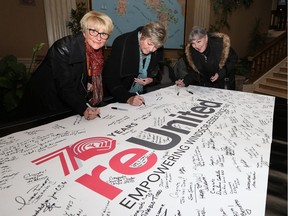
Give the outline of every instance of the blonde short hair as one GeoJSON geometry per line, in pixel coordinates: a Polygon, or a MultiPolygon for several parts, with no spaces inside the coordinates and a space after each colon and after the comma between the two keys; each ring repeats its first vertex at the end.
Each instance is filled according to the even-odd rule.
{"type": "Polygon", "coordinates": [[[95,11],[89,11],[84,15],[80,21],[81,28],[82,32],[84,32],[90,28],[92,27],[88,25],[92,25],[96,27],[96,31],[99,28],[103,28],[105,33],[110,34],[112,33],[114,26],[112,21],[110,17],[107,15],[103,13],[95,11]]]}
{"type": "Polygon", "coordinates": [[[145,25],[141,30],[142,37],[146,38],[150,38],[152,42],[155,46],[159,48],[160,47],[164,44],[167,38],[167,30],[164,25],[160,22],[158,21],[154,21],[156,22],[151,22],[145,25]]]}

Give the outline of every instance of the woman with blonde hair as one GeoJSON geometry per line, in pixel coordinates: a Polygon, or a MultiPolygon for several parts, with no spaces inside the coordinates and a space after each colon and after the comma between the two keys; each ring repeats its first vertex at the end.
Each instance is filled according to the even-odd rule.
{"type": "Polygon", "coordinates": [[[103,96],[102,77],[102,71],[104,63],[103,52],[103,48],[110,35],[113,30],[113,23],[110,17],[105,14],[95,11],[90,11],[84,15],[80,22],[82,31],[77,34],[64,37],[55,42],[49,49],[45,58],[33,74],[28,84],[23,98],[23,102],[20,108],[26,115],[32,115],[55,114],[67,111],[71,111],[76,114],[83,116],[88,120],[96,118],[100,113],[100,109],[98,108],[101,104],[103,96]]]}
{"type": "Polygon", "coordinates": [[[139,106],[145,103],[143,97],[138,95],[140,93],[145,92],[145,87],[151,85],[156,82],[159,70],[158,63],[163,60],[163,46],[167,37],[167,31],[165,26],[158,21],[154,21],[137,28],[136,30],[122,34],[115,39],[112,45],[111,54],[103,72],[103,83],[107,89],[108,95],[113,97],[116,102],[127,103],[134,106],[139,106]]]}

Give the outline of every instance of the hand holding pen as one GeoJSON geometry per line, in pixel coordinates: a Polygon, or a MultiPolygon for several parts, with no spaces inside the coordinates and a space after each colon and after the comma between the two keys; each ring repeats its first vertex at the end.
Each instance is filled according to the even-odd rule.
{"type": "Polygon", "coordinates": [[[184,83],[183,79],[178,79],[180,80],[175,81],[175,84],[179,87],[185,87],[185,83],[184,83]]]}
{"type": "Polygon", "coordinates": [[[144,98],[137,93],[136,94],[138,95],[132,96],[127,100],[127,103],[133,106],[139,106],[143,104],[145,104],[145,102],[144,98]]]}
{"type": "Polygon", "coordinates": [[[100,113],[100,109],[95,107],[93,107],[88,103],[86,103],[87,107],[87,108],[84,112],[83,114],[85,119],[90,120],[94,119],[98,116],[100,118],[101,118],[100,113]]]}
{"type": "MultiPolygon", "coordinates": [[[[146,107],[145,101],[143,97],[140,97],[141,101],[142,99],[142,105],[143,103],[146,107]]],[[[137,96],[140,96],[138,92],[136,92],[137,96]]]]}

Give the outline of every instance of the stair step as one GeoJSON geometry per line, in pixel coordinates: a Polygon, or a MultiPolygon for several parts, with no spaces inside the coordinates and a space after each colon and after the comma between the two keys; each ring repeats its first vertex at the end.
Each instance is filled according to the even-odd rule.
{"type": "Polygon", "coordinates": [[[278,197],[273,195],[268,194],[266,200],[266,209],[265,216],[274,216],[287,215],[287,200],[278,197]]]}
{"type": "Polygon", "coordinates": [[[287,86],[275,84],[273,83],[259,83],[259,86],[257,87],[265,89],[279,92],[283,93],[287,93],[287,86]]]}
{"type": "Polygon", "coordinates": [[[278,97],[288,99],[287,94],[287,92],[285,93],[278,92],[262,88],[256,87],[253,92],[258,94],[262,94],[267,95],[278,97]]]}
{"type": "Polygon", "coordinates": [[[280,85],[285,86],[287,86],[288,82],[287,80],[281,79],[277,77],[267,77],[266,80],[267,83],[271,83],[280,85]]]}
{"type": "Polygon", "coordinates": [[[278,72],[273,72],[273,77],[276,77],[287,80],[287,73],[286,72],[282,72],[276,71],[278,72]]]}
{"type": "MultiPolygon", "coordinates": [[[[281,184],[285,185],[285,189],[287,186],[287,171],[286,173],[271,169],[270,171],[269,169],[269,177],[271,181],[271,182],[279,184],[281,184]]],[[[287,196],[287,193],[283,194],[283,195],[287,196]]],[[[278,191],[282,193],[284,191],[278,191]]]]}
{"type": "Polygon", "coordinates": [[[279,72],[283,72],[287,73],[287,67],[280,67],[279,70],[279,72]]]}
{"type": "Polygon", "coordinates": [[[255,93],[273,96],[285,99],[288,99],[287,96],[287,88],[288,82],[287,78],[288,74],[287,67],[288,63],[287,58],[285,58],[278,64],[270,70],[262,77],[256,82],[255,82],[253,87],[249,89],[251,90],[255,93]],[[254,90],[252,90],[253,88],[254,86],[254,90]]]}

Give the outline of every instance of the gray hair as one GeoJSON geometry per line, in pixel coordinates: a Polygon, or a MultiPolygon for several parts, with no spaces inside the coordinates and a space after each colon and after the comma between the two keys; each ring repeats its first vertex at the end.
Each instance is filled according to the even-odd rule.
{"type": "Polygon", "coordinates": [[[155,46],[159,48],[160,47],[164,44],[167,38],[167,31],[164,25],[158,21],[154,21],[156,22],[151,22],[145,25],[141,30],[142,37],[146,38],[150,38],[152,42],[155,46]]]}
{"type": "Polygon", "coordinates": [[[188,42],[190,43],[194,40],[198,40],[203,38],[203,37],[207,35],[207,32],[205,28],[198,26],[194,26],[191,31],[189,35],[188,42]]]}

